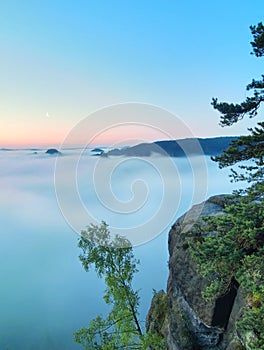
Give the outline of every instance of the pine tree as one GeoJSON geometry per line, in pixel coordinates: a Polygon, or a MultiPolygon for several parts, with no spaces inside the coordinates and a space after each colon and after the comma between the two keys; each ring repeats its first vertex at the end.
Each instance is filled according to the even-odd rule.
{"type": "MultiPolygon", "coordinates": [[[[256,127],[249,129],[250,134],[239,138],[231,143],[228,149],[219,156],[212,159],[219,163],[220,168],[228,166],[236,166],[232,171],[231,175],[234,181],[246,181],[250,184],[245,190],[235,191],[233,197],[224,208],[225,215],[221,216],[204,218],[203,224],[197,224],[195,229],[200,231],[200,239],[191,243],[193,256],[198,263],[201,273],[209,279],[211,283],[204,293],[205,298],[210,299],[227,291],[230,287],[234,278],[239,284],[248,302],[242,318],[236,326],[249,335],[246,346],[253,350],[264,350],[264,344],[264,211],[264,165],[263,161],[264,151],[264,122],[260,122],[256,127]]],[[[214,98],[212,102],[213,107],[221,113],[220,122],[221,126],[229,126],[247,116],[251,119],[258,114],[260,106],[264,100],[264,74],[260,80],[253,80],[246,88],[253,94],[240,104],[221,102],[214,98]]],[[[252,45],[254,54],[258,57],[264,56],[264,25],[260,23],[250,27],[253,37],[252,45]]]]}

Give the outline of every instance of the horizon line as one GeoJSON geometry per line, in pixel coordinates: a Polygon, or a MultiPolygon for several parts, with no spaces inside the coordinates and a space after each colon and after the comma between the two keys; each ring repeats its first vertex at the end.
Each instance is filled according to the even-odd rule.
{"type": "MultiPolygon", "coordinates": [[[[121,146],[117,141],[113,143],[102,143],[88,144],[84,146],[83,144],[72,144],[64,145],[57,143],[43,143],[30,145],[28,144],[10,144],[1,146],[0,149],[2,151],[6,151],[10,150],[10,151],[19,149],[20,150],[41,150],[53,148],[64,149],[68,149],[89,148],[119,147],[121,146]]],[[[164,141],[175,141],[187,139],[211,139],[220,138],[235,137],[239,137],[240,135],[220,135],[215,136],[203,137],[196,136],[198,137],[186,137],[174,139],[166,139],[148,140],[140,142],[132,143],[134,142],[126,143],[128,144],[123,143],[123,146],[134,146],[143,143],[152,143],[164,141]]]]}

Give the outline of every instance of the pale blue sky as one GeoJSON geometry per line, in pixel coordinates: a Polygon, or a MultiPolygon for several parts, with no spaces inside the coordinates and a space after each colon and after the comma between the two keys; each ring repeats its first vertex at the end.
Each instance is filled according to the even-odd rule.
{"type": "MultiPolygon", "coordinates": [[[[253,77],[257,78],[263,73],[261,60],[250,55],[251,48],[250,43],[251,37],[249,26],[263,20],[264,6],[263,0],[246,1],[133,1],[105,1],[96,0],[62,1],[58,0],[38,1],[1,1],[0,8],[0,38],[1,42],[0,75],[1,104],[0,147],[10,144],[32,144],[62,142],[67,133],[83,118],[93,111],[111,104],[129,102],[140,102],[152,104],[165,108],[184,120],[195,135],[205,137],[227,134],[238,134],[244,131],[249,124],[248,120],[231,128],[222,128],[218,126],[219,115],[209,106],[213,95],[221,100],[240,101],[245,98],[245,87],[253,77]]],[[[99,123],[96,119],[91,123],[99,123]]]]}

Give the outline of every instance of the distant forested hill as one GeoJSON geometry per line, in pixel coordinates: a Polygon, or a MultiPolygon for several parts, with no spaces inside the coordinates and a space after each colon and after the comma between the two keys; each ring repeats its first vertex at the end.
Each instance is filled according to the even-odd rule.
{"type": "Polygon", "coordinates": [[[232,141],[237,139],[237,137],[218,137],[214,138],[189,138],[177,140],[169,140],[159,141],[151,143],[142,143],[131,147],[127,147],[119,149],[114,149],[100,155],[104,157],[111,156],[128,156],[146,157],[156,153],[164,156],[177,157],[183,157],[193,155],[201,155],[203,154],[211,156],[219,155],[224,150],[229,146],[232,141]]]}

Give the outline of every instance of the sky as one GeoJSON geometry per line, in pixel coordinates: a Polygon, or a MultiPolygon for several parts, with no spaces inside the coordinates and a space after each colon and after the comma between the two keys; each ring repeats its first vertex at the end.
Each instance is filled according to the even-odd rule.
{"type": "Polygon", "coordinates": [[[110,112],[107,124],[101,111],[112,105],[131,103],[155,106],[176,116],[176,123],[168,126],[166,116],[163,124],[176,131],[171,134],[181,139],[190,135],[201,137],[210,137],[222,135],[238,135],[245,132],[252,122],[247,120],[228,128],[219,127],[219,115],[210,105],[212,97],[217,97],[222,101],[241,102],[246,96],[245,86],[254,78],[258,78],[263,73],[261,60],[250,54],[251,48],[250,43],[251,37],[249,26],[263,20],[264,0],[244,1],[196,1],[151,1],[63,0],[32,1],[10,0],[0,2],[0,41],[1,45],[0,66],[0,147],[55,145],[63,144],[70,133],[72,142],[78,144],[78,131],[71,135],[72,131],[82,127],[82,120],[88,120],[89,132],[97,136],[86,141],[95,144],[118,143],[121,135],[123,141],[140,136],[141,140],[165,139],[164,132],[151,113],[143,121],[146,127],[143,131],[139,120],[125,114],[120,131],[116,126],[116,122],[110,112]],[[180,120],[190,132],[177,131],[180,120]],[[132,129],[129,124],[136,123],[132,129]]]}

